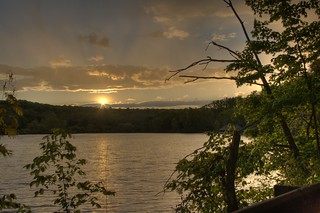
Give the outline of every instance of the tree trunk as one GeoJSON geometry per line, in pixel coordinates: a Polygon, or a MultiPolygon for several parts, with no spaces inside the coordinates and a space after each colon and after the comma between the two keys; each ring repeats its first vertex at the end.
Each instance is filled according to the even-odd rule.
{"type": "Polygon", "coordinates": [[[290,128],[289,128],[285,119],[281,113],[278,113],[277,115],[280,119],[281,126],[283,130],[285,136],[288,142],[289,148],[293,153],[296,160],[300,155],[298,147],[297,147],[291,132],[290,128]]]}
{"type": "MultiPolygon", "coordinates": [[[[283,130],[283,132],[287,140],[290,149],[293,153],[296,159],[299,157],[299,150],[295,142],[290,129],[284,117],[281,113],[282,112],[278,112],[277,115],[280,119],[281,126],[283,130]]],[[[252,49],[252,53],[258,65],[257,70],[260,76],[259,76],[261,80],[266,93],[273,100],[275,99],[272,93],[272,90],[266,78],[261,69],[262,67],[263,69],[263,65],[257,52],[253,50],[252,49]]],[[[243,21],[242,20],[235,9],[232,3],[232,0],[227,0],[229,1],[225,1],[230,7],[238,20],[241,26],[247,41],[247,42],[251,43],[251,40],[248,33],[243,21]]]]}
{"type": "Polygon", "coordinates": [[[226,181],[225,183],[226,195],[227,211],[230,212],[234,211],[238,209],[238,204],[236,195],[235,182],[235,176],[237,164],[239,146],[240,142],[240,138],[241,138],[239,133],[236,129],[233,133],[233,137],[232,142],[230,146],[230,151],[226,166],[226,181]]]}

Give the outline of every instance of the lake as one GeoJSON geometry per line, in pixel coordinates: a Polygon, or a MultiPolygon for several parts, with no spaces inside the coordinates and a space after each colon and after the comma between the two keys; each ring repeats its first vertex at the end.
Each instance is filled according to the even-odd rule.
{"type": "MultiPolygon", "coordinates": [[[[100,197],[100,202],[103,208],[92,210],[89,205],[82,208],[82,212],[121,212],[125,213],[130,212],[172,212],[175,205],[179,203],[180,199],[179,195],[174,192],[160,193],[163,189],[165,183],[173,171],[178,160],[200,147],[207,139],[206,134],[75,134],[70,142],[78,148],[78,157],[87,159],[88,163],[84,168],[90,181],[102,181],[108,190],[115,191],[116,196],[100,197]]],[[[0,194],[15,193],[21,203],[31,206],[33,212],[52,212],[58,209],[52,203],[52,195],[47,193],[36,198],[33,197],[35,189],[28,186],[32,178],[27,171],[22,168],[25,165],[32,162],[33,158],[40,154],[39,144],[42,140],[43,135],[22,135],[10,139],[6,137],[2,137],[0,143],[7,145],[7,148],[13,151],[13,157],[0,157],[1,172],[0,175],[0,194]]]]}

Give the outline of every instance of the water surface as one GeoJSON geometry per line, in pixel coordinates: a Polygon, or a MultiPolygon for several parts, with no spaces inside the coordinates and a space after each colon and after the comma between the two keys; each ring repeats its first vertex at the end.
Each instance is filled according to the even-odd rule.
{"type": "MultiPolygon", "coordinates": [[[[163,190],[163,186],[173,171],[176,163],[183,157],[202,145],[207,139],[206,135],[202,134],[76,134],[71,141],[78,149],[78,157],[87,159],[88,163],[84,169],[87,173],[87,177],[92,181],[102,181],[107,189],[117,192],[115,197],[100,198],[103,208],[98,210],[93,211],[96,212],[173,212],[173,208],[179,201],[179,196],[174,192],[157,194],[163,190]]],[[[7,193],[15,193],[22,203],[26,204],[32,207],[33,212],[52,212],[58,209],[51,204],[52,197],[49,193],[37,198],[33,198],[34,188],[30,189],[29,184],[31,177],[28,172],[21,168],[26,164],[31,163],[33,158],[40,154],[39,145],[43,136],[41,135],[22,135],[12,139],[2,137],[0,143],[6,144],[9,149],[13,150],[14,154],[11,158],[0,157],[1,170],[0,175],[0,194],[7,193]]],[[[93,212],[90,206],[86,206],[81,210],[84,212],[93,212]]]]}

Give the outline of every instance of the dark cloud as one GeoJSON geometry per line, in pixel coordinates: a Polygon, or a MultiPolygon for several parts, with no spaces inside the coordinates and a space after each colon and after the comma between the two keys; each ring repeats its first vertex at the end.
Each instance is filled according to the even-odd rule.
{"type": "MultiPolygon", "coordinates": [[[[231,38],[235,40],[235,35],[240,35],[238,23],[232,11],[223,0],[211,1],[213,0],[200,0],[195,2],[194,0],[186,0],[182,3],[178,0],[167,1],[155,0],[149,0],[144,2],[145,13],[152,17],[154,23],[156,23],[159,28],[154,30],[149,33],[149,36],[155,38],[162,38],[183,40],[187,38],[190,43],[197,39],[205,41],[210,40],[211,35],[214,33],[218,35],[225,35],[226,38],[218,37],[213,38],[225,41],[231,38]],[[209,27],[214,25],[214,28],[209,27]]],[[[253,16],[253,14],[243,1],[234,1],[234,5],[237,11],[245,23],[249,23],[253,16]]]]}
{"type": "Polygon", "coordinates": [[[202,16],[208,14],[210,10],[212,12],[209,14],[214,14],[215,10],[213,6],[212,0],[201,0],[196,2],[196,4],[194,0],[186,0],[181,3],[182,2],[178,0],[164,1],[154,0],[148,1],[146,1],[145,8],[146,12],[154,15],[155,21],[161,22],[165,22],[180,19],[187,17],[202,16]]]}
{"type": "MultiPolygon", "coordinates": [[[[179,0],[161,1],[163,0],[147,0],[145,3],[145,11],[148,13],[153,15],[156,22],[167,23],[173,21],[180,21],[186,18],[194,17],[209,16],[221,16],[219,17],[233,16],[232,10],[228,10],[226,3],[222,0],[218,0],[214,1],[210,0],[199,0],[195,2],[194,0],[184,0],[183,3],[179,0]]],[[[235,1],[234,4],[240,13],[244,13],[248,8],[244,6],[243,2],[239,1],[235,1]]]]}
{"type": "Polygon", "coordinates": [[[88,43],[92,45],[93,45],[105,48],[110,46],[110,43],[109,38],[105,37],[99,37],[96,33],[92,33],[88,35],[79,35],[78,38],[80,41],[88,43]]]}
{"type": "Polygon", "coordinates": [[[164,31],[154,31],[149,34],[151,37],[158,38],[164,38],[164,31]]]}

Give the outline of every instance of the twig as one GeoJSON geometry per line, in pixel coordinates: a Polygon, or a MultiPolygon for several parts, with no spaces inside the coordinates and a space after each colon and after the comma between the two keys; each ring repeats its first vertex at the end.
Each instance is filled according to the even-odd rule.
{"type": "Polygon", "coordinates": [[[195,81],[201,79],[213,79],[224,80],[222,79],[228,80],[232,80],[236,81],[238,79],[235,77],[225,77],[209,76],[201,76],[185,75],[181,75],[178,77],[185,78],[192,78],[192,79],[185,82],[186,83],[194,82],[195,81]]]}
{"type": "Polygon", "coordinates": [[[170,71],[168,71],[174,73],[165,80],[166,81],[168,81],[175,76],[184,71],[188,70],[188,69],[197,65],[205,65],[205,69],[207,67],[209,63],[214,62],[229,63],[240,62],[240,60],[234,59],[215,59],[208,56],[207,58],[199,60],[195,62],[194,62],[186,67],[181,69],[170,71]]]}
{"type": "Polygon", "coordinates": [[[240,60],[241,57],[240,56],[236,51],[234,51],[227,47],[223,45],[217,43],[213,41],[209,42],[209,43],[206,48],[206,52],[207,50],[210,45],[211,44],[218,47],[222,49],[224,49],[228,51],[232,57],[233,57],[237,60],[240,60]]]}
{"type": "MultiPolygon", "coordinates": [[[[161,193],[163,193],[163,197],[164,195],[167,190],[166,191],[165,187],[169,182],[172,178],[173,176],[177,171],[177,169],[175,169],[171,174],[167,180],[166,181],[164,185],[163,190],[157,193],[156,196],[160,194],[161,193]]],[[[182,158],[182,160],[186,159],[200,150],[205,148],[205,145],[204,145],[199,148],[195,150],[191,153],[187,154],[186,156],[182,158]]]]}

